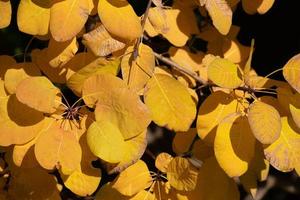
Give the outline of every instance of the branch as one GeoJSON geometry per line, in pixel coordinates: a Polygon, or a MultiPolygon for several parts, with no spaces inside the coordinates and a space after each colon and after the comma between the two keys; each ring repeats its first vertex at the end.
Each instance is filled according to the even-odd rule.
{"type": "Polygon", "coordinates": [[[190,76],[200,83],[204,84],[205,86],[206,82],[205,80],[204,80],[195,73],[195,72],[185,68],[181,66],[175,62],[170,59],[163,56],[159,54],[154,52],[155,57],[159,60],[167,64],[181,72],[186,74],[190,76]]]}

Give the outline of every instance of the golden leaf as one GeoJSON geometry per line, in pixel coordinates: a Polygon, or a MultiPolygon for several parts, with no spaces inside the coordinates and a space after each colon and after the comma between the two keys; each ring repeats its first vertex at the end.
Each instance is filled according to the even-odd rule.
{"type": "Polygon", "coordinates": [[[207,65],[208,69],[208,78],[212,81],[217,85],[221,87],[226,88],[233,89],[238,87],[243,83],[241,71],[239,70],[238,65],[237,65],[226,59],[222,59],[217,57],[213,60],[207,65]]]}
{"type": "Polygon", "coordinates": [[[233,177],[239,176],[243,174],[248,170],[249,164],[252,159],[254,155],[255,149],[255,138],[253,135],[249,126],[247,118],[237,115],[225,119],[220,123],[217,129],[214,146],[215,155],[218,162],[221,168],[225,171],[228,176],[233,177]]]}
{"type": "Polygon", "coordinates": [[[16,96],[20,102],[28,106],[41,112],[48,113],[52,113],[56,111],[58,107],[62,104],[61,99],[61,95],[59,89],[52,84],[50,80],[49,80],[45,77],[41,76],[37,76],[35,77],[30,77],[20,82],[16,89],[16,96]]]}
{"type": "Polygon", "coordinates": [[[171,185],[172,186],[178,190],[191,191],[195,189],[197,181],[198,172],[194,166],[190,163],[188,159],[180,157],[174,157],[176,158],[172,159],[168,165],[167,172],[167,177],[171,185]]]}
{"type": "Polygon", "coordinates": [[[11,68],[6,71],[4,79],[6,91],[10,94],[14,94],[16,91],[16,89],[20,82],[25,79],[31,76],[40,76],[41,74],[39,70],[34,63],[18,63],[18,64],[11,68]]]}
{"type": "Polygon", "coordinates": [[[155,167],[161,171],[161,172],[166,173],[168,168],[169,163],[170,163],[173,158],[170,154],[166,153],[162,152],[164,153],[161,153],[156,157],[155,162],[155,167]]]}
{"type": "Polygon", "coordinates": [[[54,169],[55,167],[61,170],[65,174],[71,174],[76,168],[79,164],[81,160],[82,156],[81,148],[78,141],[78,137],[74,132],[70,131],[64,130],[61,126],[62,121],[57,121],[53,119],[53,120],[46,129],[42,130],[39,137],[36,142],[35,147],[35,154],[38,161],[43,168],[50,170],[54,169]]]}
{"type": "Polygon", "coordinates": [[[207,10],[212,19],[213,23],[213,24],[221,34],[225,35],[229,32],[232,22],[232,11],[228,4],[226,0],[206,0],[205,5],[205,7],[207,10]]]}
{"type": "Polygon", "coordinates": [[[129,87],[131,89],[136,92],[140,92],[143,89],[147,82],[152,76],[154,72],[155,62],[155,58],[153,52],[153,51],[149,46],[142,44],[139,45],[139,46],[137,58],[134,58],[135,55],[133,47],[130,47],[126,50],[125,55],[122,59],[121,65],[122,73],[122,77],[129,87]]]}
{"type": "Polygon", "coordinates": [[[4,80],[4,77],[7,70],[14,67],[16,64],[16,62],[13,57],[12,57],[5,55],[0,55],[0,80],[4,80]]]}
{"type": "Polygon", "coordinates": [[[5,28],[8,26],[9,26],[11,19],[12,10],[10,0],[6,1],[8,0],[0,0],[0,29],[5,28]]]}
{"type": "Polygon", "coordinates": [[[42,113],[35,110],[25,105],[18,101],[15,95],[11,95],[6,97],[2,97],[0,100],[0,146],[8,146],[12,144],[23,144],[28,142],[34,138],[38,133],[41,128],[41,122],[44,117],[42,113]]]}
{"type": "Polygon", "coordinates": [[[98,14],[101,21],[105,27],[112,35],[114,37],[122,42],[131,41],[141,36],[142,34],[142,28],[140,19],[135,13],[133,9],[130,4],[126,1],[112,0],[99,0],[98,7],[98,14]]]}
{"type": "Polygon", "coordinates": [[[90,48],[93,53],[98,56],[106,56],[112,53],[113,52],[123,49],[125,46],[125,44],[113,38],[105,28],[102,24],[98,26],[98,27],[91,31],[83,35],[83,44],[90,48]]]}
{"type": "Polygon", "coordinates": [[[189,151],[189,147],[190,147],[194,139],[197,134],[197,130],[194,128],[192,128],[185,132],[177,132],[173,140],[172,144],[172,148],[174,152],[178,155],[184,154],[185,153],[189,151]]]}
{"type": "Polygon", "coordinates": [[[272,166],[279,170],[283,172],[287,172],[291,171],[295,168],[296,172],[300,175],[300,133],[299,129],[293,124],[293,122],[286,117],[282,117],[281,119],[282,127],[281,131],[280,136],[276,141],[267,147],[266,147],[264,151],[266,158],[270,163],[272,166]]]}
{"type": "Polygon", "coordinates": [[[90,77],[94,75],[101,74],[108,74],[117,75],[117,74],[119,70],[120,61],[119,59],[113,60],[107,60],[104,58],[98,58],[88,63],[85,64],[87,65],[83,67],[77,71],[68,79],[67,84],[70,89],[78,96],[81,96],[82,92],[82,88],[85,81],[86,80],[90,77]]]}
{"type": "Polygon", "coordinates": [[[50,4],[41,6],[41,5],[35,3],[34,0],[21,0],[18,8],[17,15],[17,22],[19,30],[25,33],[33,35],[46,35],[48,32],[50,17],[50,4]]]}
{"type": "Polygon", "coordinates": [[[121,132],[120,131],[117,126],[109,121],[97,121],[92,123],[88,129],[87,134],[87,142],[90,148],[92,153],[103,160],[110,163],[117,163],[121,161],[124,154],[125,144],[125,142],[121,132]]]}
{"type": "Polygon", "coordinates": [[[146,164],[141,160],[139,160],[139,161],[129,167],[119,174],[117,178],[115,180],[111,186],[122,194],[126,196],[131,196],[136,194],[146,188],[149,187],[152,181],[152,177],[151,176],[148,168],[146,164]]]}
{"type": "Polygon", "coordinates": [[[149,109],[152,115],[153,121],[160,126],[164,126],[171,130],[180,131],[187,131],[194,119],[196,114],[196,109],[195,104],[190,94],[186,87],[174,79],[166,75],[161,74],[157,74],[152,77],[148,82],[146,86],[144,97],[145,99],[145,103],[149,109]]]}
{"type": "Polygon", "coordinates": [[[50,13],[50,30],[53,37],[56,41],[60,42],[70,40],[76,36],[80,32],[87,20],[92,8],[91,7],[92,5],[86,0],[66,0],[62,1],[57,1],[51,6],[50,13]]]}
{"type": "Polygon", "coordinates": [[[284,77],[291,86],[299,93],[300,93],[300,54],[297,54],[288,61],[283,68],[283,75],[284,77]]]}
{"type": "Polygon", "coordinates": [[[250,105],[248,113],[248,120],[252,131],[254,135],[261,143],[266,144],[270,144],[277,140],[280,134],[281,128],[281,124],[280,115],[276,109],[272,106],[267,104],[260,101],[255,101],[250,105]]]}
{"type": "Polygon", "coordinates": [[[108,182],[100,188],[100,189],[97,193],[95,197],[95,200],[125,200],[125,197],[119,192],[114,188],[112,188],[112,184],[109,182],[108,182]]]}
{"type": "Polygon", "coordinates": [[[205,100],[201,105],[199,109],[197,120],[197,129],[199,137],[209,144],[213,145],[214,141],[214,138],[216,133],[216,129],[219,124],[225,117],[229,115],[237,112],[237,108],[238,104],[237,100],[233,99],[230,95],[225,93],[221,91],[218,91],[213,93],[205,99],[205,100]]]}

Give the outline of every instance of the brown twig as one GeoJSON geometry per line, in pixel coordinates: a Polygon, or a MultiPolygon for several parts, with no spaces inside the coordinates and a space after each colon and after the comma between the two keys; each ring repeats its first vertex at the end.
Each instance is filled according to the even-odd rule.
{"type": "Polygon", "coordinates": [[[169,58],[163,56],[159,54],[154,52],[155,57],[159,60],[167,64],[181,72],[186,74],[190,76],[200,83],[205,85],[206,83],[206,81],[197,75],[195,72],[181,66],[175,62],[173,61],[169,58]]]}

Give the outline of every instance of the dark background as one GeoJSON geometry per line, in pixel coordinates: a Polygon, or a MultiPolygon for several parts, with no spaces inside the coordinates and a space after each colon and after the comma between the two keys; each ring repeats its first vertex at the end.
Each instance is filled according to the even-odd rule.
{"type": "MultiPolygon", "coordinates": [[[[240,26],[241,28],[238,38],[241,43],[250,47],[251,38],[255,38],[255,50],[252,62],[252,66],[259,75],[266,75],[275,70],[282,67],[292,57],[300,52],[300,0],[276,0],[271,10],[263,15],[248,15],[244,12],[240,3],[237,9],[234,13],[233,24],[240,26]]],[[[300,200],[300,179],[294,172],[288,173],[283,173],[271,168],[270,175],[275,182],[269,189],[266,182],[260,184],[260,189],[266,192],[262,200],[300,200]]],[[[18,0],[12,0],[13,8],[13,16],[11,24],[8,28],[0,29],[0,55],[10,55],[15,57],[19,61],[23,61],[25,49],[32,36],[19,32],[16,23],[16,16],[18,0]]],[[[138,15],[141,15],[146,7],[147,1],[135,0],[128,0],[134,7],[138,15]]],[[[43,48],[47,46],[47,42],[41,41],[34,39],[28,49],[28,53],[35,48],[43,48]]],[[[277,73],[273,78],[283,80],[281,73],[277,73]]],[[[241,188],[241,199],[247,199],[245,192],[241,188]]],[[[166,49],[169,45],[165,40],[160,44],[164,44],[162,49],[166,49]]],[[[205,50],[205,41],[200,44],[205,50]]],[[[170,146],[158,145],[167,148],[170,146]]],[[[166,3],[171,4],[170,0],[166,3]]],[[[166,152],[170,149],[165,149],[166,152]]]]}

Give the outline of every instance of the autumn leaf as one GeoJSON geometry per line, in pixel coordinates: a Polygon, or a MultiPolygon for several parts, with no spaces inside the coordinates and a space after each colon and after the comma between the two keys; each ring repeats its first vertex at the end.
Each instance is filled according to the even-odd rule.
{"type": "Polygon", "coordinates": [[[0,0],[0,29],[5,28],[10,24],[12,12],[11,4],[10,0],[6,1],[7,0],[0,0]]]}

